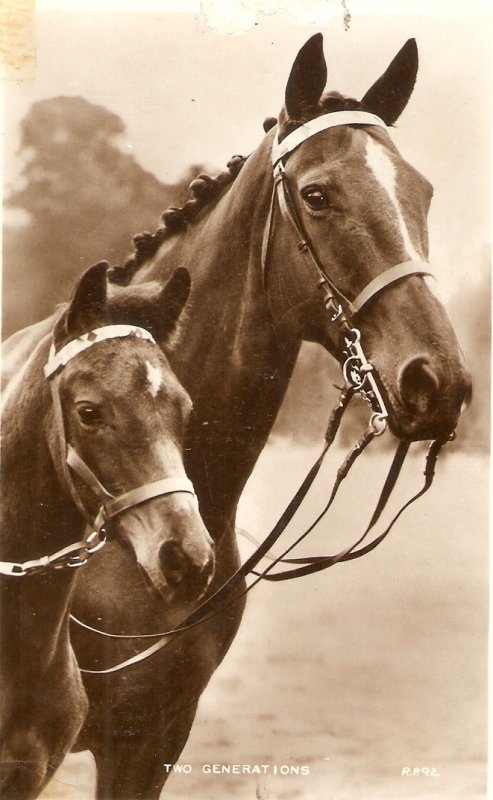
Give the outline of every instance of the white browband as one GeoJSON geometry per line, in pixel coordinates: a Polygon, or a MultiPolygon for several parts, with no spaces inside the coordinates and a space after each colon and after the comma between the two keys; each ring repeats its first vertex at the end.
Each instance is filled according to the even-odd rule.
{"type": "Polygon", "coordinates": [[[68,343],[57,352],[51,347],[48,361],[44,367],[44,373],[47,379],[64,366],[75,356],[97,343],[109,339],[131,336],[155,343],[153,336],[147,330],[137,326],[127,325],[120,324],[101,327],[84,334],[68,343]]]}
{"type": "Polygon", "coordinates": [[[290,134],[280,143],[278,142],[277,135],[274,139],[272,154],[272,162],[274,166],[284,157],[295,149],[307,139],[323,130],[342,125],[372,125],[387,128],[385,122],[380,118],[372,113],[361,111],[341,111],[330,113],[317,117],[302,125],[290,134]]]}

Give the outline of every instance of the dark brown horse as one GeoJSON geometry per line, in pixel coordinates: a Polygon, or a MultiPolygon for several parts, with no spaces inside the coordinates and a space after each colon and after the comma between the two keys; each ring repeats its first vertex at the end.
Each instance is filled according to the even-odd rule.
{"type": "MultiPolygon", "coordinates": [[[[413,89],[418,65],[415,41],[409,41],[360,102],[332,92],[325,94],[326,70],[320,34],[315,36],[300,50],[287,83],[285,102],[275,126],[247,159],[234,182],[201,178],[191,185],[196,198],[164,215],[166,228],[138,237],[136,254],[114,278],[116,282],[166,281],[176,261],[190,265],[193,276],[191,303],[171,362],[193,399],[194,413],[187,439],[187,467],[197,489],[204,519],[215,541],[217,566],[211,592],[225,582],[238,567],[234,517],[238,500],[275,420],[303,339],[316,341],[340,359],[340,336],[323,300],[329,295],[357,320],[368,359],[373,364],[392,433],[404,440],[440,439],[453,431],[470,388],[469,377],[447,314],[423,280],[428,254],[427,216],[432,194],[430,183],[399,155],[388,131],[404,109],[413,89]],[[273,160],[277,187],[273,190],[273,160]]],[[[191,630],[134,668],[107,676],[88,675],[85,683],[91,706],[78,746],[92,750],[98,769],[98,797],[116,800],[158,797],[168,774],[162,765],[176,762],[187,738],[201,693],[227,651],[242,618],[242,600],[213,619],[191,630]]],[[[171,626],[168,608],[143,592],[129,596],[128,585],[135,586],[133,567],[118,547],[97,557],[80,577],[75,598],[76,615],[109,632],[151,633],[171,626]]],[[[74,646],[81,666],[112,665],[146,647],[143,640],[108,640],[74,628],[74,646]]],[[[229,163],[233,173],[242,163],[239,158],[229,163]]]]}
{"type": "Polygon", "coordinates": [[[2,477],[3,507],[0,573],[1,603],[1,655],[0,794],[6,800],[35,798],[76,738],[87,711],[87,699],[69,640],[68,617],[76,570],[104,541],[104,529],[126,549],[126,559],[138,569],[134,580],[145,594],[160,596],[181,614],[202,595],[213,573],[213,546],[199,514],[191,482],[186,478],[182,458],[183,435],[191,407],[190,398],[174,376],[165,355],[152,338],[168,341],[190,291],[188,272],[180,269],[164,286],[129,288],[114,304],[106,299],[106,265],[98,264],[84,275],[68,308],[59,314],[52,336],[43,338],[6,390],[2,413],[2,477]]]}

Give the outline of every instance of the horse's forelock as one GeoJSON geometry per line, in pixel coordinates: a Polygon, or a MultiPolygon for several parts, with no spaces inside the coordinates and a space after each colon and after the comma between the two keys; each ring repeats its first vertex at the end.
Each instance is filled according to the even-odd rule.
{"type": "Polygon", "coordinates": [[[330,113],[341,111],[356,111],[361,109],[361,102],[354,98],[342,94],[335,90],[331,90],[323,93],[317,105],[305,108],[300,119],[291,119],[284,106],[280,113],[278,123],[279,127],[278,138],[280,142],[291,133],[302,125],[317,117],[330,113]]]}
{"type": "Polygon", "coordinates": [[[343,95],[336,91],[328,91],[323,94],[320,100],[318,107],[322,113],[330,113],[340,111],[353,111],[360,110],[362,104],[357,99],[343,95]]]}

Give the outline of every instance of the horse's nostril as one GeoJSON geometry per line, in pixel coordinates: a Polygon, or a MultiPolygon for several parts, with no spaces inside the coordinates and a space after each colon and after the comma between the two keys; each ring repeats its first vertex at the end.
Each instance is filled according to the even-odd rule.
{"type": "Polygon", "coordinates": [[[426,357],[418,356],[407,362],[400,371],[398,381],[400,395],[403,403],[407,410],[414,414],[424,414],[434,409],[438,399],[439,380],[426,357]]]}

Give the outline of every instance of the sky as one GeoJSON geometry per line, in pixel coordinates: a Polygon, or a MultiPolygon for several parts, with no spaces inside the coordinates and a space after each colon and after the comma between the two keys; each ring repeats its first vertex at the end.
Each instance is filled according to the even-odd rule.
{"type": "Polygon", "coordinates": [[[6,191],[17,182],[21,165],[16,153],[19,143],[19,123],[35,100],[63,95],[80,95],[120,115],[127,129],[120,145],[163,182],[175,181],[191,163],[203,163],[221,169],[233,153],[247,154],[261,141],[263,118],[276,115],[282,104],[286,82],[296,53],[310,35],[322,31],[329,76],[327,87],[361,98],[409,37],[416,37],[421,60],[416,89],[392,136],[401,153],[436,186],[430,217],[431,260],[435,263],[445,295],[457,289],[462,279],[476,280],[479,263],[490,241],[491,62],[489,55],[493,19],[487,3],[477,0],[465,3],[454,0],[393,0],[357,0],[202,0],[201,6],[193,0],[172,3],[165,0],[117,0],[37,0],[34,27],[35,65],[3,78],[3,130],[6,191]]]}

